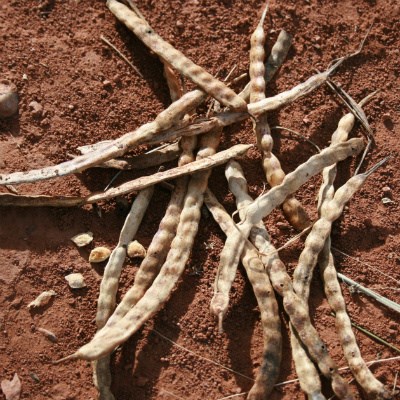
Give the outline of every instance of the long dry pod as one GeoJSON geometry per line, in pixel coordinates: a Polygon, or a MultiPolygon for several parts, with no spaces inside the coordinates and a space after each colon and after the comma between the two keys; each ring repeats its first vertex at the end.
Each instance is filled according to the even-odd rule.
{"type": "MultiPolygon", "coordinates": [[[[257,374],[255,382],[247,397],[250,400],[259,400],[266,399],[275,384],[279,374],[281,358],[281,340],[280,323],[278,307],[272,287],[262,262],[256,250],[253,246],[246,245],[241,258],[255,295],[260,310],[264,344],[262,364],[257,374]]],[[[205,203],[216,221],[227,236],[237,229],[235,224],[229,215],[211,192],[208,189],[205,195],[205,203]]]]}
{"type": "Polygon", "coordinates": [[[107,6],[117,19],[123,23],[148,47],[161,58],[165,60],[185,76],[191,80],[203,90],[224,105],[229,107],[237,111],[246,111],[246,102],[241,98],[230,88],[207,72],[202,68],[194,63],[183,54],[156,34],[146,21],[138,17],[137,14],[124,5],[115,0],[107,0],[107,6]]]}
{"type": "Polygon", "coordinates": [[[122,159],[112,159],[101,164],[94,166],[100,168],[111,168],[121,170],[138,170],[158,166],[171,161],[175,160],[179,157],[180,151],[178,143],[172,143],[157,150],[142,154],[133,157],[122,159]]]}
{"type": "MultiPolygon", "coordinates": [[[[114,310],[116,302],[116,296],[118,288],[118,283],[126,255],[127,246],[136,234],[154,192],[154,187],[149,187],[140,192],[133,203],[122,228],[117,246],[114,248],[106,265],[100,287],[97,309],[96,320],[96,325],[98,330],[102,328],[114,310]]],[[[93,368],[93,374],[95,385],[99,392],[100,400],[115,400],[110,388],[111,384],[111,374],[109,366],[109,356],[107,356],[95,362],[93,368]]]]}
{"type": "MultiPolygon", "coordinates": [[[[204,100],[204,92],[196,90],[186,94],[158,115],[155,120],[140,127],[133,132],[129,132],[109,144],[94,151],[77,157],[71,160],[52,166],[25,172],[16,172],[8,174],[0,174],[0,185],[25,183],[54,178],[84,171],[89,168],[103,163],[115,157],[119,157],[137,145],[147,143],[157,143],[169,141],[185,135],[197,135],[209,132],[217,128],[221,128],[243,120],[251,116],[245,112],[222,112],[207,120],[198,120],[191,124],[180,127],[169,129],[184,117],[186,113],[195,108],[204,100]]],[[[277,109],[298,99],[324,83],[334,68],[333,67],[326,71],[315,75],[304,82],[287,91],[248,106],[256,112],[264,112],[277,109]]]]}
{"type": "MultiPolygon", "coordinates": [[[[148,248],[146,256],[143,260],[135,276],[134,283],[124,296],[114,312],[106,323],[109,328],[127,314],[132,307],[136,304],[153,282],[166,258],[172,241],[175,237],[184,201],[188,186],[188,176],[178,178],[165,214],[160,223],[159,228],[153,238],[151,243],[148,248]]],[[[194,157],[193,152],[196,142],[195,137],[186,137],[181,140],[182,152],[179,162],[180,166],[192,161],[194,157]]]]}
{"type": "Polygon", "coordinates": [[[276,207],[280,205],[285,200],[287,196],[293,193],[310,178],[321,171],[325,167],[344,159],[352,155],[358,154],[363,149],[363,141],[360,139],[352,139],[347,142],[330,147],[313,156],[307,161],[298,167],[292,172],[287,175],[281,184],[273,188],[267,193],[259,197],[246,209],[245,218],[238,226],[239,229],[227,238],[225,245],[221,253],[218,270],[223,271],[226,276],[218,284],[217,292],[212,299],[211,309],[214,314],[220,318],[226,313],[229,302],[229,293],[235,274],[240,255],[243,249],[244,242],[249,235],[251,228],[256,225],[276,207]]]}
{"type": "MultiPolygon", "coordinates": [[[[272,47],[270,55],[267,60],[265,64],[265,73],[264,78],[266,83],[270,82],[274,76],[277,71],[286,59],[287,55],[292,43],[292,37],[285,30],[281,30],[279,34],[276,42],[272,47]]],[[[248,102],[250,95],[250,81],[242,91],[238,94],[248,102]]]]}
{"type": "MultiPolygon", "coordinates": [[[[283,297],[283,304],[286,311],[302,342],[306,347],[310,355],[318,365],[321,372],[328,378],[332,380],[332,387],[335,393],[339,398],[346,399],[352,399],[347,383],[341,377],[338,372],[336,364],[330,357],[325,344],[319,337],[317,332],[311,323],[307,307],[301,298],[294,292],[289,275],[287,274],[285,266],[280,259],[278,253],[275,248],[270,242],[265,227],[257,226],[255,230],[253,227],[251,239],[260,252],[263,263],[265,265],[275,291],[283,297]]],[[[234,182],[233,175],[231,172],[229,178],[231,187],[241,199],[241,201],[247,201],[247,194],[243,192],[244,186],[244,176],[242,176],[241,182],[234,182]]],[[[250,242],[246,241],[244,246],[248,246],[250,242]]],[[[242,212],[246,213],[246,209],[243,209],[242,212]]]]}
{"type": "Polygon", "coordinates": [[[344,206],[361,187],[370,174],[374,172],[385,160],[383,160],[365,173],[356,175],[352,177],[342,186],[337,190],[332,200],[322,203],[320,211],[320,218],[314,224],[310,233],[305,242],[304,248],[299,258],[299,262],[295,269],[293,277],[293,286],[297,294],[304,299],[308,301],[311,280],[314,268],[317,263],[319,254],[324,247],[326,239],[330,236],[332,223],[342,214],[344,206]]]}
{"type": "Polygon", "coordinates": [[[91,167],[102,163],[116,157],[120,157],[133,147],[144,143],[155,137],[158,133],[171,127],[177,123],[189,112],[202,103],[205,97],[205,93],[197,89],[186,94],[163,111],[156,117],[154,121],[147,123],[138,128],[134,132],[129,132],[109,144],[94,151],[77,157],[73,159],[59,164],[55,166],[47,167],[27,172],[17,172],[6,175],[0,175],[0,185],[22,183],[54,178],[67,175],[73,173],[81,172],[91,167]]]}
{"type": "MultiPolygon", "coordinates": [[[[331,243],[330,236],[328,236],[320,253],[318,261],[321,275],[324,285],[324,290],[328,301],[335,314],[336,320],[336,326],[344,353],[345,357],[356,380],[369,399],[380,399],[391,398],[389,391],[387,391],[382,383],[376,379],[363,359],[351,326],[351,321],[347,313],[346,308],[345,301],[343,297],[338,279],[333,256],[331,252],[331,243]]],[[[318,210],[321,215],[321,207],[333,199],[335,191],[333,184],[336,176],[337,168],[335,164],[323,170],[323,182],[319,190],[318,203],[318,210]]],[[[332,136],[331,144],[335,144],[340,142],[346,140],[355,122],[355,116],[351,113],[347,113],[339,122],[338,127],[332,136]]],[[[360,108],[372,96],[368,96],[359,103],[360,108]]]]}
{"type": "MultiPolygon", "coordinates": [[[[296,370],[301,388],[307,395],[310,400],[325,400],[325,397],[322,395],[319,374],[312,362],[308,360],[308,356],[303,348],[301,343],[295,335],[291,341],[293,357],[302,360],[303,362],[296,363],[296,370]]],[[[252,197],[248,194],[248,186],[242,168],[238,162],[231,160],[226,166],[225,171],[225,175],[227,179],[229,187],[235,198],[240,217],[244,219],[245,210],[253,201],[252,197]]],[[[250,232],[250,241],[257,245],[261,253],[263,254],[261,258],[263,262],[267,266],[274,260],[278,258],[278,254],[270,242],[269,236],[262,222],[253,227],[250,232]]],[[[292,331],[292,326],[290,323],[290,328],[292,331]]]]}
{"type": "MultiPolygon", "coordinates": [[[[104,328],[96,334],[90,342],[82,347],[75,353],[59,361],[80,358],[90,360],[96,360],[112,352],[114,348],[123,343],[142,326],[144,322],[153,316],[167,300],[172,290],[182,273],[189,257],[198,228],[198,223],[200,219],[204,193],[207,187],[210,171],[203,171],[193,175],[190,180],[175,238],[173,240],[167,258],[154,282],[134,307],[121,319],[113,326],[104,328]]],[[[221,132],[216,131],[202,137],[197,159],[208,158],[215,152],[220,140],[221,132]]]]}
{"type": "Polygon", "coordinates": [[[166,180],[170,180],[176,178],[196,172],[207,170],[223,163],[230,159],[243,154],[253,146],[251,145],[238,144],[228,149],[201,159],[199,159],[191,163],[147,176],[144,176],[125,183],[117,187],[109,189],[103,192],[95,193],[85,197],[69,197],[57,196],[35,195],[17,195],[5,193],[0,193],[0,206],[43,206],[60,207],[58,206],[70,207],[93,203],[109,199],[138,190],[140,190],[166,180]]]}
{"type": "MultiPolygon", "coordinates": [[[[263,27],[263,23],[268,7],[267,5],[256,29],[251,37],[250,60],[250,104],[262,100],[266,99],[265,92],[266,84],[264,79],[265,71],[264,63],[265,53],[264,47],[266,34],[263,27]]],[[[273,140],[266,112],[257,117],[254,129],[257,137],[257,144],[262,154],[262,164],[266,177],[267,181],[272,188],[283,181],[285,174],[278,159],[273,152],[273,140]]],[[[283,204],[282,208],[285,216],[291,224],[297,229],[301,231],[310,226],[311,222],[306,212],[303,208],[298,200],[291,195],[283,204]]]]}

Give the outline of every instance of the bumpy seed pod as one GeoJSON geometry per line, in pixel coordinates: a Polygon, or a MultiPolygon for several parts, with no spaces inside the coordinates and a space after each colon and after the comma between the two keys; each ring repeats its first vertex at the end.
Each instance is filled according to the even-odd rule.
{"type": "MultiPolygon", "coordinates": [[[[250,104],[265,99],[265,69],[264,65],[265,51],[264,49],[266,33],[263,27],[263,23],[268,7],[266,6],[263,14],[258,25],[251,38],[250,61],[250,104]]],[[[262,164],[266,175],[267,181],[271,187],[278,185],[283,181],[285,174],[277,157],[272,153],[273,145],[273,140],[268,122],[267,114],[265,113],[258,116],[254,129],[256,134],[258,147],[262,153],[262,164]]],[[[311,223],[310,219],[298,200],[292,196],[283,203],[283,210],[286,217],[291,224],[298,230],[303,230],[308,227],[311,223]]]]}
{"type": "Polygon", "coordinates": [[[148,24],[127,7],[115,0],[107,0],[107,6],[111,12],[135,34],[144,44],[160,57],[170,63],[173,67],[195,83],[203,90],[224,105],[231,108],[236,111],[246,111],[246,102],[241,98],[230,88],[207,72],[202,68],[194,63],[183,54],[161,38],[148,24]]]}
{"type": "MultiPolygon", "coordinates": [[[[154,192],[154,187],[149,187],[138,194],[126,219],[120,234],[119,241],[117,245],[112,252],[104,271],[103,277],[101,282],[97,308],[96,321],[97,330],[101,330],[114,310],[116,302],[116,296],[118,288],[118,283],[126,255],[127,247],[136,234],[154,192]]],[[[109,355],[95,362],[93,366],[93,377],[95,385],[99,392],[100,400],[115,400],[110,388],[111,384],[111,372],[109,366],[109,355]]]]}
{"type": "MultiPolygon", "coordinates": [[[[384,385],[374,377],[363,359],[351,326],[351,321],[347,313],[346,308],[345,301],[343,297],[338,279],[333,257],[331,250],[331,242],[330,237],[328,237],[319,256],[318,262],[326,296],[330,305],[336,316],[336,326],[344,352],[345,357],[356,380],[363,389],[369,399],[384,399],[391,398],[391,393],[385,389],[384,385]]],[[[318,199],[318,209],[320,214],[322,205],[333,199],[334,195],[334,188],[333,184],[336,176],[337,168],[335,164],[323,170],[323,182],[320,189],[318,199]]],[[[347,113],[339,122],[338,127],[332,136],[331,145],[346,140],[355,122],[355,116],[351,113],[347,113]]],[[[369,95],[359,103],[360,108],[369,99],[369,95]]]]}
{"type": "Polygon", "coordinates": [[[252,227],[256,225],[276,207],[280,205],[288,196],[294,192],[311,177],[319,172],[325,167],[345,158],[351,155],[357,154],[362,150],[363,144],[362,139],[352,139],[347,142],[326,149],[314,156],[287,175],[281,184],[273,188],[267,193],[259,197],[246,209],[245,218],[238,226],[238,230],[228,237],[221,253],[218,269],[219,274],[223,273],[224,277],[217,277],[211,307],[212,313],[220,319],[224,316],[227,310],[229,302],[229,293],[233,280],[235,276],[238,263],[245,241],[249,235],[252,227]]]}
{"type": "MultiPolygon", "coordinates": [[[[190,180],[182,211],[177,229],[177,233],[171,244],[171,248],[159,273],[150,287],[144,295],[128,313],[114,325],[100,330],[89,343],[81,347],[76,353],[61,360],[79,358],[90,360],[96,360],[108,354],[117,346],[124,342],[143,325],[143,323],[153,316],[167,300],[172,290],[182,273],[189,256],[196,235],[201,214],[200,210],[203,203],[203,195],[207,187],[210,171],[204,171],[193,175],[190,180]]],[[[219,143],[221,132],[216,131],[202,137],[197,158],[206,158],[214,154],[219,143]]]]}
{"type": "MultiPolygon", "coordinates": [[[[300,383],[301,388],[308,396],[309,400],[326,400],[321,391],[321,383],[319,378],[319,374],[312,362],[308,360],[307,354],[302,347],[301,343],[296,336],[292,337],[291,342],[293,355],[295,359],[304,361],[296,363],[296,370],[300,383]]],[[[235,198],[240,217],[244,219],[246,207],[254,201],[248,193],[247,182],[240,164],[232,160],[226,165],[225,173],[229,187],[235,198]]],[[[269,236],[262,222],[258,223],[250,232],[250,240],[256,244],[262,254],[262,261],[267,266],[278,257],[275,249],[270,242],[269,236]]],[[[293,332],[292,325],[289,326],[293,332]]]]}

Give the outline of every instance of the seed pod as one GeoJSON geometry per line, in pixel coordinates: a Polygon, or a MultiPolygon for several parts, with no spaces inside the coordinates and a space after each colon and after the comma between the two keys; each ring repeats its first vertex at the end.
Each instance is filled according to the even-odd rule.
{"type": "Polygon", "coordinates": [[[330,165],[351,155],[357,154],[362,150],[363,144],[362,139],[352,139],[347,142],[330,147],[315,155],[286,176],[283,182],[279,185],[273,188],[267,193],[259,197],[246,209],[245,218],[238,226],[238,230],[228,237],[221,253],[218,271],[224,274],[223,279],[216,278],[219,287],[215,287],[215,294],[212,300],[211,310],[219,318],[223,317],[227,310],[229,302],[229,292],[236,273],[237,266],[245,241],[249,235],[252,227],[256,225],[276,207],[280,205],[284,200],[310,178],[319,172],[326,166],[330,165]]]}
{"type": "Polygon", "coordinates": [[[110,257],[111,251],[111,250],[105,247],[101,246],[94,248],[90,253],[89,258],[89,262],[92,263],[99,263],[104,261],[110,257]]]}
{"type": "MultiPolygon", "coordinates": [[[[314,365],[309,359],[301,344],[295,335],[292,334],[291,341],[293,357],[304,361],[295,364],[297,373],[302,390],[308,395],[309,399],[316,400],[324,400],[325,398],[321,392],[321,384],[318,373],[314,365]]],[[[248,193],[247,182],[240,164],[235,161],[231,161],[226,165],[225,174],[231,191],[236,198],[236,202],[240,217],[244,219],[247,206],[254,201],[248,193]]],[[[262,222],[258,223],[250,232],[250,241],[258,245],[260,251],[264,254],[269,254],[269,256],[263,255],[262,258],[263,263],[267,266],[278,256],[273,246],[271,245],[269,236],[262,222]]],[[[293,331],[291,323],[290,330],[293,331]]]]}
{"type": "Polygon", "coordinates": [[[107,6],[114,15],[123,23],[148,47],[161,58],[165,60],[169,63],[176,69],[196,84],[203,90],[225,106],[229,107],[236,111],[246,111],[246,102],[242,99],[232,90],[223,83],[204,70],[204,69],[194,63],[183,54],[161,38],[149,25],[126,6],[114,0],[107,0],[107,6]]]}
{"type": "MultiPolygon", "coordinates": [[[[247,398],[251,400],[266,399],[269,394],[272,390],[279,374],[281,358],[281,342],[280,321],[278,311],[278,307],[271,284],[266,273],[264,266],[254,247],[246,245],[241,258],[242,262],[252,286],[260,309],[264,344],[262,365],[259,370],[254,384],[249,393],[247,398]]],[[[205,202],[216,221],[227,236],[237,229],[233,221],[212,193],[208,190],[205,196],[205,202]]]]}

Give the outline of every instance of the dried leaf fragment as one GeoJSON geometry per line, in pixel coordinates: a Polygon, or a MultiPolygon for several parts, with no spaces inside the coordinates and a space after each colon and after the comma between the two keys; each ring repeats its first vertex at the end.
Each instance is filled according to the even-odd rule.
{"type": "Polygon", "coordinates": [[[83,275],[79,273],[73,273],[66,276],[65,277],[69,285],[72,289],[78,289],[86,287],[86,284],[85,284],[83,275]]]}
{"type": "Polygon", "coordinates": [[[127,253],[130,258],[136,258],[134,257],[144,258],[146,255],[146,250],[143,245],[136,240],[134,240],[128,244],[127,253]]]}
{"type": "Polygon", "coordinates": [[[91,232],[85,232],[87,233],[83,233],[76,235],[70,239],[78,246],[76,247],[83,247],[91,243],[93,239],[93,233],[91,232]]]}
{"type": "Polygon", "coordinates": [[[94,263],[99,263],[104,261],[110,257],[111,252],[108,248],[100,246],[101,247],[97,247],[92,250],[89,256],[89,262],[94,263]]]}
{"type": "Polygon", "coordinates": [[[48,291],[45,291],[40,294],[35,300],[30,303],[29,303],[27,307],[30,309],[32,308],[36,308],[47,305],[51,298],[52,297],[56,295],[56,292],[52,290],[48,291]]]}
{"type": "Polygon", "coordinates": [[[11,381],[6,379],[1,381],[1,388],[5,396],[6,400],[18,400],[20,399],[21,389],[21,382],[17,374],[18,373],[15,373],[13,378],[11,381]]]}

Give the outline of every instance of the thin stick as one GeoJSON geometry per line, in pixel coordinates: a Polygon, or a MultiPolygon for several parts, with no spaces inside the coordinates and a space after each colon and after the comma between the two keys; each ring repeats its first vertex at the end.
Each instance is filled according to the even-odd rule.
{"type": "Polygon", "coordinates": [[[338,278],[339,278],[349,285],[350,285],[356,289],[356,290],[361,292],[371,297],[375,300],[379,302],[389,308],[399,313],[400,313],[400,304],[388,299],[385,297],[377,293],[372,290],[365,287],[344,275],[345,274],[337,273],[338,278]]]}
{"type": "Polygon", "coordinates": [[[160,182],[173,179],[196,172],[204,171],[224,163],[231,158],[236,157],[245,153],[253,146],[251,145],[236,145],[228,149],[205,158],[196,160],[194,162],[165,171],[159,172],[149,176],[144,176],[125,183],[117,187],[109,189],[104,192],[95,193],[85,197],[69,197],[55,196],[35,195],[27,196],[4,193],[0,193],[0,206],[43,206],[58,207],[62,206],[67,207],[79,206],[85,204],[89,204],[109,199],[154,185],[160,182]]]}
{"type": "Polygon", "coordinates": [[[354,322],[355,321],[351,321],[351,325],[353,326],[368,336],[379,342],[384,345],[394,350],[399,353],[400,353],[400,349],[397,347],[386,341],[382,338],[378,336],[372,332],[354,322]]]}
{"type": "Polygon", "coordinates": [[[361,260],[357,257],[352,256],[332,246],[332,250],[342,255],[355,261],[360,263],[360,264],[364,265],[373,271],[377,272],[383,276],[384,276],[389,279],[390,279],[395,282],[398,283],[398,280],[380,270],[376,267],[371,264],[361,260]]]}
{"type": "MultiPolygon", "coordinates": [[[[113,159],[93,167],[97,168],[110,168],[122,170],[132,170],[130,169],[138,170],[158,166],[176,159],[179,157],[180,151],[179,144],[176,142],[172,143],[168,143],[163,145],[158,148],[153,149],[143,154],[124,159],[113,159]]],[[[82,146],[77,149],[83,154],[86,154],[93,150],[91,145],[87,146],[82,146]]]]}
{"type": "Polygon", "coordinates": [[[101,35],[100,38],[100,39],[116,52],[119,56],[121,58],[140,76],[143,78],[143,76],[136,66],[123,55],[105,36],[101,35]]]}

